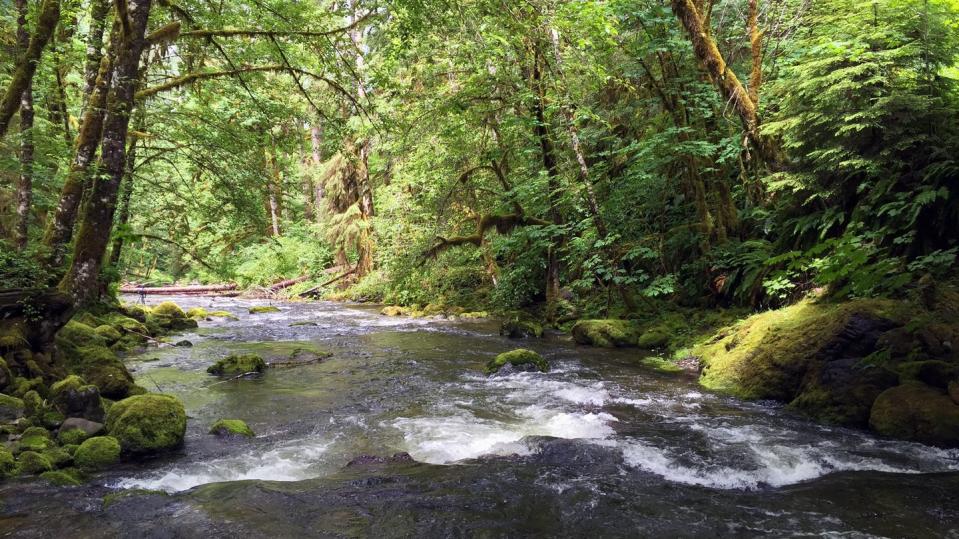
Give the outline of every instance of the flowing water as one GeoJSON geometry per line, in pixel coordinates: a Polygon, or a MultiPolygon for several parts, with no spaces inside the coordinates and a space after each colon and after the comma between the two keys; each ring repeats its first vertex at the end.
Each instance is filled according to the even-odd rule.
{"type": "Polygon", "coordinates": [[[201,298],[171,298],[185,308],[195,306],[232,311],[241,319],[205,321],[196,332],[182,335],[195,346],[151,349],[125,359],[140,385],[180,396],[190,418],[185,446],[173,454],[121,468],[95,478],[91,486],[59,490],[33,482],[0,487],[0,535],[143,536],[513,536],[522,535],[611,536],[822,536],[959,537],[959,451],[880,439],[863,432],[819,426],[768,403],[743,403],[699,389],[694,377],[661,374],[638,365],[639,351],[580,348],[562,336],[519,342],[499,337],[495,322],[387,318],[371,307],[321,303],[278,304],[282,312],[250,315],[246,309],[263,301],[201,298]],[[298,350],[333,353],[321,363],[269,370],[260,377],[223,381],[204,372],[217,359],[233,353],[257,353],[269,361],[287,358],[298,350]],[[538,350],[552,363],[551,372],[485,377],[481,367],[495,354],[521,346],[538,350]],[[243,418],[257,434],[252,440],[225,440],[207,434],[210,425],[218,418],[243,418]],[[123,489],[148,489],[166,492],[128,497],[104,505],[102,496],[123,489]]]}

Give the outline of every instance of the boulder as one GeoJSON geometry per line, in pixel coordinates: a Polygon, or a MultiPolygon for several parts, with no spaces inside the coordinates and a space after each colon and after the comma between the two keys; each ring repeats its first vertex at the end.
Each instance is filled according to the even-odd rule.
{"type": "Polygon", "coordinates": [[[122,337],[121,333],[111,325],[103,324],[95,327],[95,332],[106,341],[109,346],[119,341],[122,337]]]}
{"type": "Polygon", "coordinates": [[[941,390],[919,382],[910,382],[887,390],[878,396],[872,408],[869,424],[872,429],[883,435],[945,447],[959,447],[959,405],[941,390]]]}
{"type": "Polygon", "coordinates": [[[547,372],[549,369],[549,364],[541,355],[533,351],[526,349],[518,349],[509,352],[501,353],[487,363],[485,370],[486,374],[493,374],[501,371],[505,366],[509,365],[510,371],[534,371],[547,372]]]}
{"type": "Polygon", "coordinates": [[[173,345],[176,347],[193,347],[193,343],[191,341],[187,340],[182,340],[177,342],[173,345]]]}
{"type": "Polygon", "coordinates": [[[81,376],[89,384],[97,386],[101,395],[112,398],[122,398],[128,395],[134,381],[124,365],[107,345],[106,341],[91,326],[72,320],[61,329],[56,338],[56,344],[64,363],[70,371],[81,376]]]}
{"type": "Polygon", "coordinates": [[[116,438],[109,436],[100,436],[86,439],[76,450],[74,456],[74,460],[77,466],[85,470],[96,470],[105,468],[119,461],[121,450],[121,446],[119,442],[116,438]]]}
{"type": "Polygon", "coordinates": [[[659,328],[653,328],[642,333],[637,340],[636,344],[640,348],[648,350],[652,350],[666,347],[670,341],[670,337],[669,333],[659,328]]]}
{"type": "Polygon", "coordinates": [[[606,348],[636,346],[637,337],[637,325],[632,321],[613,319],[599,319],[595,320],[580,320],[573,327],[571,331],[573,338],[577,343],[606,348]]]}
{"type": "Polygon", "coordinates": [[[19,442],[19,451],[28,451],[43,452],[54,447],[55,443],[51,438],[50,432],[41,427],[28,427],[21,435],[19,442]]]}
{"type": "Polygon", "coordinates": [[[103,431],[104,427],[102,423],[74,417],[66,419],[62,424],[58,432],[58,439],[60,443],[66,445],[79,444],[89,437],[98,435],[103,431]]]}
{"type": "Polygon", "coordinates": [[[394,317],[399,316],[409,316],[411,312],[409,308],[404,307],[400,306],[387,306],[380,310],[381,315],[394,317]]]}
{"type": "Polygon", "coordinates": [[[25,404],[22,399],[4,394],[0,394],[0,421],[14,421],[24,416],[25,412],[25,404]]]}
{"type": "Polygon", "coordinates": [[[17,474],[18,469],[17,464],[12,453],[0,445],[0,479],[11,477],[17,474]]]}
{"type": "Polygon", "coordinates": [[[267,366],[263,359],[259,356],[254,354],[238,355],[235,354],[219,360],[207,369],[207,373],[218,375],[232,375],[263,372],[267,366]]]}
{"type": "Polygon", "coordinates": [[[51,395],[55,408],[67,417],[82,418],[97,422],[102,422],[104,418],[104,412],[98,387],[87,383],[79,376],[72,375],[54,384],[51,388],[51,395]]]}
{"type": "Polygon", "coordinates": [[[77,469],[68,468],[68,469],[48,471],[40,474],[40,477],[53,485],[62,487],[67,486],[80,486],[82,483],[82,474],[77,469]]]}
{"type": "Polygon", "coordinates": [[[209,432],[211,434],[221,437],[233,438],[234,437],[246,437],[251,438],[255,436],[254,432],[249,427],[244,421],[236,419],[220,419],[213,424],[209,432]]]}
{"type": "Polygon", "coordinates": [[[530,338],[540,338],[543,334],[543,325],[530,317],[519,315],[513,315],[503,321],[500,330],[500,335],[513,339],[530,338]]]}
{"type": "Polygon", "coordinates": [[[27,474],[38,474],[52,470],[53,466],[47,458],[39,453],[34,451],[26,451],[19,454],[17,459],[17,463],[20,473],[27,474]]]}
{"type": "Polygon", "coordinates": [[[900,379],[903,383],[910,381],[919,381],[928,385],[943,389],[947,389],[949,382],[959,378],[959,364],[951,363],[939,360],[926,360],[924,361],[913,361],[900,364],[898,368],[900,379]]]}
{"type": "Polygon", "coordinates": [[[146,323],[147,327],[153,326],[162,331],[170,332],[190,329],[194,329],[198,327],[196,320],[189,318],[183,310],[173,302],[164,302],[151,309],[147,316],[146,323]]]}
{"type": "Polygon", "coordinates": [[[105,426],[109,434],[117,439],[125,452],[139,454],[159,452],[175,448],[182,444],[186,427],[186,415],[183,404],[174,396],[158,394],[146,394],[127,398],[112,405],[107,413],[105,426]]]}
{"type": "Polygon", "coordinates": [[[258,314],[269,313],[280,312],[279,308],[275,306],[255,306],[248,309],[249,314],[258,314]]]}

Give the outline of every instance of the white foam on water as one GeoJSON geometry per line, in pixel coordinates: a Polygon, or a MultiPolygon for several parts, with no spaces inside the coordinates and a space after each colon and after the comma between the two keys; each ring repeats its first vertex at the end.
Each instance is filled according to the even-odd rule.
{"type": "Polygon", "coordinates": [[[332,441],[309,439],[292,442],[262,453],[245,453],[217,459],[180,465],[143,477],[125,478],[109,486],[116,488],[136,488],[176,492],[186,490],[199,485],[216,482],[246,480],[295,481],[316,477],[316,473],[312,469],[332,445],[332,441]]]}
{"type": "Polygon", "coordinates": [[[405,449],[415,460],[435,464],[446,464],[487,455],[528,455],[534,450],[522,441],[526,436],[545,436],[563,438],[603,439],[613,435],[613,428],[609,425],[617,419],[605,413],[563,412],[536,405],[531,405],[516,411],[516,420],[504,421],[477,417],[466,410],[447,416],[410,418],[398,418],[390,424],[403,433],[405,449]]]}

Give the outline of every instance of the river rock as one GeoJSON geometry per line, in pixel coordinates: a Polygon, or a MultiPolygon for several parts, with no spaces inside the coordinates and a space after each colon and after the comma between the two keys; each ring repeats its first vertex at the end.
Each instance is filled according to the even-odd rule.
{"type": "Polygon", "coordinates": [[[546,372],[549,370],[549,364],[541,355],[533,351],[526,349],[518,349],[509,352],[501,353],[487,363],[485,370],[486,374],[506,374],[512,372],[531,372],[535,371],[546,372]]]}
{"type": "Polygon", "coordinates": [[[513,339],[530,338],[540,338],[543,334],[543,328],[541,324],[529,317],[518,315],[513,315],[502,323],[500,330],[500,335],[513,339]]]}
{"type": "Polygon", "coordinates": [[[72,375],[54,384],[51,388],[51,394],[54,405],[65,417],[82,418],[96,422],[102,422],[104,418],[104,412],[98,386],[87,384],[80,376],[72,375]]]}
{"type": "Polygon", "coordinates": [[[637,325],[632,321],[612,319],[599,319],[595,320],[580,320],[573,327],[571,332],[576,343],[609,348],[635,346],[637,339],[637,325]]]}
{"type": "Polygon", "coordinates": [[[259,355],[252,354],[239,355],[235,354],[219,360],[207,369],[207,373],[218,375],[233,375],[263,372],[267,367],[265,362],[259,355]]]}
{"type": "Polygon", "coordinates": [[[124,452],[141,454],[160,452],[175,448],[181,445],[185,434],[187,417],[183,405],[175,396],[159,394],[146,394],[127,398],[114,404],[106,415],[106,428],[110,435],[117,438],[124,452]]]}
{"type": "Polygon", "coordinates": [[[74,455],[74,459],[77,466],[84,470],[96,470],[104,468],[119,461],[121,452],[121,447],[119,442],[116,438],[109,436],[100,436],[88,439],[81,444],[77,449],[74,455]]]}
{"type": "Polygon", "coordinates": [[[255,436],[254,432],[250,428],[244,421],[236,419],[220,419],[213,424],[209,433],[220,437],[232,438],[237,437],[244,437],[251,438],[255,436]]]}
{"type": "Polygon", "coordinates": [[[0,421],[14,421],[24,416],[25,409],[25,404],[21,399],[0,393],[0,421]]]}
{"type": "Polygon", "coordinates": [[[898,438],[947,447],[959,447],[959,407],[950,396],[938,389],[919,382],[910,382],[885,391],[876,399],[871,412],[869,423],[871,428],[878,433],[898,438]]]}
{"type": "Polygon", "coordinates": [[[388,457],[384,457],[369,455],[363,455],[356,457],[347,463],[346,467],[353,467],[375,465],[402,463],[410,463],[415,462],[409,453],[404,452],[400,452],[388,457]]]}
{"type": "Polygon", "coordinates": [[[83,418],[73,417],[66,419],[60,427],[60,433],[71,430],[81,430],[88,436],[95,436],[101,433],[104,428],[104,424],[97,422],[88,420],[83,418]]]}
{"type": "Polygon", "coordinates": [[[279,308],[275,306],[255,306],[248,309],[249,314],[256,314],[271,313],[280,312],[279,308]]]}
{"type": "Polygon", "coordinates": [[[176,347],[193,347],[193,343],[191,341],[187,340],[182,340],[177,342],[173,345],[176,347]]]}

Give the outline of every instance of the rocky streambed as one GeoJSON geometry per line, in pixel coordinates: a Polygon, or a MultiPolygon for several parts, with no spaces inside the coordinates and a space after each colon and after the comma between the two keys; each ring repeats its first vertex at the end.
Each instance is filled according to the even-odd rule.
{"type": "Polygon", "coordinates": [[[772,404],[743,402],[702,391],[695,378],[643,367],[641,351],[580,347],[560,335],[521,342],[550,361],[551,370],[486,377],[482,370],[495,355],[517,347],[517,342],[499,336],[497,324],[481,320],[454,321],[381,316],[376,309],[327,303],[277,304],[278,310],[249,311],[266,303],[233,298],[171,298],[185,308],[200,307],[236,315],[200,321],[200,328],[179,338],[193,344],[149,350],[124,358],[138,385],[180,397],[189,417],[185,445],[176,452],[104,472],[82,487],[54,487],[32,479],[0,484],[0,534],[23,537],[63,535],[89,537],[297,536],[528,535],[676,536],[827,535],[913,537],[950,536],[959,533],[959,451],[879,438],[864,432],[817,425],[772,404]],[[301,358],[317,359],[238,378],[213,377],[205,370],[219,358],[254,353],[278,365],[301,358]],[[207,431],[220,418],[243,419],[256,435],[218,438],[207,431]]]}

